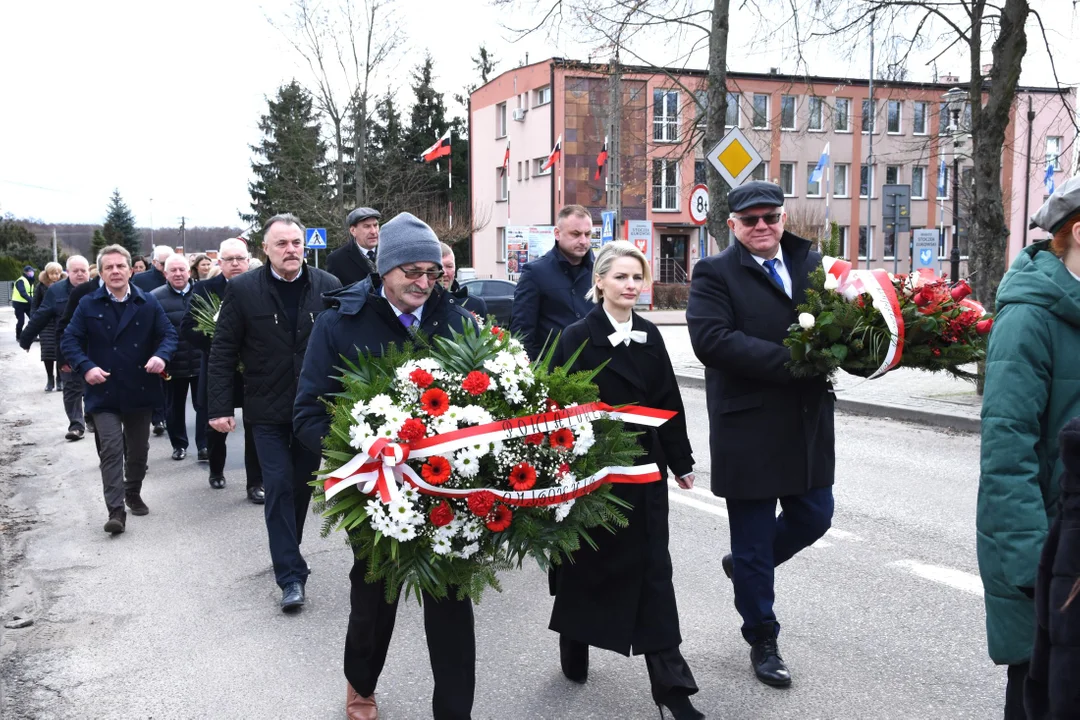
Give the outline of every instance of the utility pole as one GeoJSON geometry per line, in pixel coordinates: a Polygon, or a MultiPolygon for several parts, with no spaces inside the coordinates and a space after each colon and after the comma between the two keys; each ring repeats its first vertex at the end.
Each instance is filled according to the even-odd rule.
{"type": "Polygon", "coordinates": [[[613,232],[613,240],[619,240],[619,230],[622,221],[621,214],[621,75],[619,52],[621,39],[621,27],[615,44],[615,53],[610,65],[609,112],[610,132],[606,173],[607,191],[607,210],[616,212],[613,232]]]}
{"type": "MultiPolygon", "coordinates": [[[[866,258],[869,266],[869,259],[873,257],[872,240],[872,218],[874,179],[874,158],[873,151],[876,120],[873,79],[874,71],[874,25],[875,17],[872,13],[870,20],[870,65],[868,101],[870,117],[868,125],[869,131],[869,143],[867,163],[867,211],[866,234],[866,258]]],[[[856,250],[856,265],[857,267],[858,250],[856,250]]],[[[865,116],[862,122],[866,122],[865,116]]],[[[894,255],[896,251],[894,247],[894,255]]]]}
{"type": "Polygon", "coordinates": [[[186,217],[182,216],[179,230],[181,235],[181,242],[182,248],[183,246],[186,252],[186,217]]]}
{"type": "Polygon", "coordinates": [[[57,236],[55,228],[53,228],[52,233],[53,262],[58,262],[58,247],[57,236]]]}

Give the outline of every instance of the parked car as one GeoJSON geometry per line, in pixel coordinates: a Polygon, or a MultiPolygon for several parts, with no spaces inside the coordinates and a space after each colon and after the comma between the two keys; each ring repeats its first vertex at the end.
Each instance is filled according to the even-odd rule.
{"type": "Polygon", "coordinates": [[[499,325],[508,325],[510,321],[512,305],[516,286],[516,282],[499,279],[472,279],[460,282],[460,286],[468,288],[469,294],[482,298],[486,303],[490,314],[494,315],[499,325]]]}

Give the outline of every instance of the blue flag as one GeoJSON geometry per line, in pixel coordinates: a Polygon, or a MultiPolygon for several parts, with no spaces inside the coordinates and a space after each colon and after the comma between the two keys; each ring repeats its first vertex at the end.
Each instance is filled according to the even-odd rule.
{"type": "Polygon", "coordinates": [[[830,143],[826,143],[821,155],[818,163],[811,175],[810,180],[811,183],[816,183],[821,181],[824,171],[828,166],[830,154],[830,143]]]}
{"type": "Polygon", "coordinates": [[[1049,163],[1048,162],[1044,179],[1044,184],[1048,194],[1053,194],[1055,190],[1054,174],[1055,170],[1053,163],[1049,163]]]}
{"type": "Polygon", "coordinates": [[[938,179],[938,187],[937,191],[938,197],[946,197],[946,179],[947,173],[945,160],[941,159],[939,168],[938,179]]]}

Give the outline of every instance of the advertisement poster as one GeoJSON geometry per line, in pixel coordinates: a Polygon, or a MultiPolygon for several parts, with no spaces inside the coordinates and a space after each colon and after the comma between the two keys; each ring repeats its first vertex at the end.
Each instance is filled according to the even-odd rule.
{"type": "Polygon", "coordinates": [[[554,230],[554,226],[528,226],[522,228],[525,230],[528,244],[528,260],[534,260],[551,250],[555,246],[554,230]]]}
{"type": "MultiPolygon", "coordinates": [[[[654,269],[653,264],[653,228],[652,221],[627,220],[625,224],[625,238],[643,252],[650,265],[650,269],[654,269]]],[[[652,294],[651,288],[641,293],[639,304],[652,304],[652,294]]]]}
{"type": "Polygon", "coordinates": [[[521,272],[521,268],[528,260],[528,249],[527,228],[523,226],[511,226],[506,228],[506,253],[507,271],[509,279],[514,279],[521,272]]]}

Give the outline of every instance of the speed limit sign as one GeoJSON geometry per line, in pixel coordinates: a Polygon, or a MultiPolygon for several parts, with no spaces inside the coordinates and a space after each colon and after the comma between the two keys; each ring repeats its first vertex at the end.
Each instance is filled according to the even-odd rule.
{"type": "Polygon", "coordinates": [[[689,210],[692,221],[697,225],[704,225],[707,220],[709,205],[709,195],[707,186],[698,183],[692,190],[689,197],[689,210]]]}

